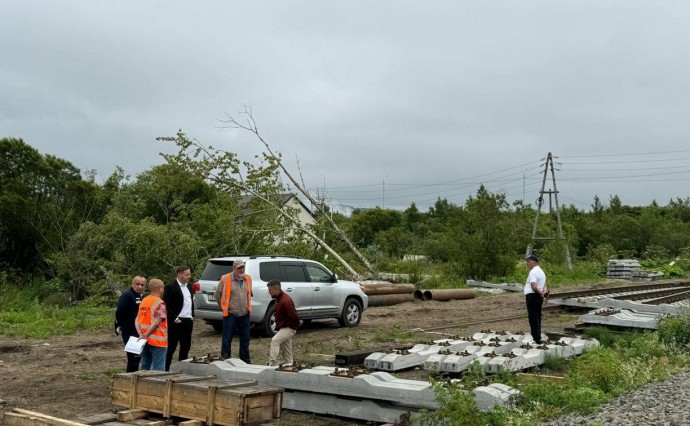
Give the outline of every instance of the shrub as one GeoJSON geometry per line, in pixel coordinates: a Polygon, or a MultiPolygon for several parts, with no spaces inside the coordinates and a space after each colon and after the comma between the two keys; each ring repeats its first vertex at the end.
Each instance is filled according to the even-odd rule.
{"type": "Polygon", "coordinates": [[[658,323],[657,333],[660,341],[668,345],[677,346],[686,350],[690,349],[690,309],[686,308],[677,316],[662,318],[658,323]]]}
{"type": "Polygon", "coordinates": [[[432,380],[432,384],[435,394],[435,398],[440,407],[434,411],[422,410],[416,419],[421,426],[453,426],[457,425],[478,426],[483,426],[488,424],[486,417],[488,417],[477,408],[473,392],[468,392],[457,386],[452,385],[444,386],[432,380]]]}
{"type": "Polygon", "coordinates": [[[568,386],[574,388],[580,386],[587,387],[607,393],[616,394],[622,392],[621,386],[624,380],[623,375],[622,361],[619,354],[613,349],[602,347],[597,347],[588,351],[572,363],[571,370],[565,375],[568,386]]]}

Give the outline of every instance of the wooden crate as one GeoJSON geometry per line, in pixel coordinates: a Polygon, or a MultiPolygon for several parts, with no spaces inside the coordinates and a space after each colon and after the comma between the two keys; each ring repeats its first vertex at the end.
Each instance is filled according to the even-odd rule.
{"type": "Polygon", "coordinates": [[[113,405],[159,413],[166,417],[179,417],[187,419],[202,421],[209,425],[239,426],[260,424],[280,417],[283,389],[258,384],[254,381],[235,382],[220,380],[211,375],[203,377],[176,373],[158,372],[134,372],[114,375],[112,389],[112,401],[113,405]]]}

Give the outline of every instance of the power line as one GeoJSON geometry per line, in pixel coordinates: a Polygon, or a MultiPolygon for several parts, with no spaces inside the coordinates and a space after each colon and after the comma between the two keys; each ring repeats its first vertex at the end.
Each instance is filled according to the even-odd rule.
{"type": "Polygon", "coordinates": [[[690,153],[690,148],[685,150],[667,151],[663,151],[640,153],[620,153],[610,154],[588,155],[564,156],[559,156],[553,157],[558,159],[567,158],[586,158],[609,157],[633,156],[644,155],[660,155],[665,154],[686,153],[690,153]]]}

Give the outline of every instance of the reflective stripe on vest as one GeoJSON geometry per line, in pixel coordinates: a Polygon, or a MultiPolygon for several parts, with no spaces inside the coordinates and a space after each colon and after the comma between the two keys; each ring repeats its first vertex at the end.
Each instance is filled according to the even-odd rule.
{"type": "MultiPolygon", "coordinates": [[[[232,286],[232,273],[225,275],[223,291],[221,293],[221,306],[223,313],[223,317],[227,317],[229,314],[228,310],[229,310],[231,296],[232,286]]],[[[252,292],[252,281],[249,275],[245,274],[244,279],[247,289],[248,311],[251,315],[252,309],[252,304],[251,300],[252,292]]]]}
{"type": "MultiPolygon", "coordinates": [[[[155,316],[155,313],[163,302],[159,297],[150,295],[143,299],[140,305],[138,315],[138,319],[142,333],[143,334],[147,333],[152,323],[155,316]]],[[[167,319],[163,319],[158,326],[148,338],[147,343],[153,346],[160,347],[167,347],[167,319]]]]}

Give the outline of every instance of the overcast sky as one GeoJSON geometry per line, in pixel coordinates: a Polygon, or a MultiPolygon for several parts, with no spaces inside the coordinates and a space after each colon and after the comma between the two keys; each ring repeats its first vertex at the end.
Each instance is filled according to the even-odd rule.
{"type": "Polygon", "coordinates": [[[690,4],[687,0],[499,1],[203,1],[53,1],[3,0],[0,4],[0,137],[18,137],[39,150],[69,160],[83,171],[96,169],[102,181],[119,165],[132,176],[163,162],[159,152],[173,152],[173,146],[154,139],[181,130],[205,143],[232,151],[249,160],[261,150],[258,141],[244,131],[219,128],[227,114],[235,116],[250,104],[263,136],[295,172],[298,160],[306,184],[337,206],[407,208],[414,201],[423,211],[439,197],[461,205],[483,182],[487,189],[534,204],[541,186],[543,159],[549,151],[556,157],[556,180],[560,203],[588,210],[596,194],[605,202],[615,193],[628,205],[667,204],[671,198],[690,197],[690,4]]]}

